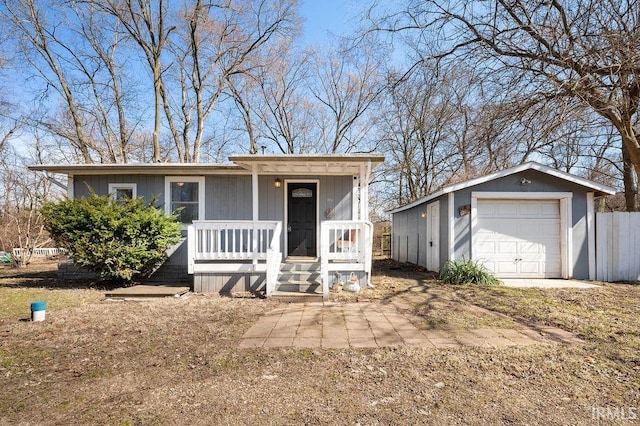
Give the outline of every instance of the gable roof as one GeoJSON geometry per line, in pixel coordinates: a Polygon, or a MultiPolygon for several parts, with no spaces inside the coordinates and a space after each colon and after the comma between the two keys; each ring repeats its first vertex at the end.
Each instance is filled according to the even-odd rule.
{"type": "Polygon", "coordinates": [[[302,154],[268,155],[253,154],[229,156],[229,160],[233,163],[222,164],[216,163],[137,163],[115,164],[41,164],[27,166],[32,171],[46,171],[71,175],[130,174],[171,175],[237,174],[250,174],[254,165],[259,174],[306,175],[335,174],[347,175],[351,174],[356,175],[360,173],[360,166],[370,164],[372,169],[384,161],[384,156],[377,154],[302,154]]]}
{"type": "Polygon", "coordinates": [[[519,173],[528,170],[535,170],[582,186],[593,190],[600,195],[617,193],[615,189],[578,176],[549,167],[536,162],[528,162],[501,171],[444,187],[438,191],[421,198],[413,202],[388,212],[392,214],[406,210],[434,199],[446,194],[504,177],[519,173]]]}

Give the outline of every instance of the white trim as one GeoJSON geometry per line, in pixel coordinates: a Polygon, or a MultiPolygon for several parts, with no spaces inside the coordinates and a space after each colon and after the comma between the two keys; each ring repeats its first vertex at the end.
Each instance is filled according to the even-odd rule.
{"type": "MultiPolygon", "coordinates": [[[[425,267],[429,270],[439,272],[440,268],[440,240],[441,242],[440,233],[440,201],[436,201],[426,206],[426,236],[425,240],[426,244],[425,251],[425,267]],[[435,235],[432,223],[432,210],[436,210],[438,214],[438,221],[436,225],[435,235]],[[431,240],[437,240],[437,250],[434,254],[433,246],[428,242],[431,240]],[[430,265],[430,259],[434,259],[434,265],[430,265]]],[[[418,239],[418,245],[420,240],[418,239]]]]}
{"type": "MultiPolygon", "coordinates": [[[[165,214],[171,214],[171,196],[170,192],[171,188],[171,183],[176,182],[193,182],[198,183],[198,216],[197,220],[205,220],[205,176],[165,176],[165,187],[164,198],[165,214]]],[[[182,224],[185,226],[189,224],[182,224]]]]}
{"type": "Polygon", "coordinates": [[[481,198],[502,199],[524,200],[531,199],[554,199],[573,198],[573,192],[493,192],[475,191],[471,193],[471,197],[481,198]]]}
{"type": "Polygon", "coordinates": [[[567,253],[566,255],[567,259],[566,268],[567,272],[567,276],[562,278],[573,279],[573,272],[575,261],[573,257],[573,222],[572,205],[572,201],[570,197],[561,199],[561,203],[564,202],[565,206],[564,213],[567,221],[566,228],[567,235],[566,236],[567,253]]]}
{"type": "MultiPolygon", "coordinates": [[[[253,165],[251,179],[252,177],[252,219],[254,222],[259,221],[259,182],[257,170],[257,166],[253,165]]],[[[253,247],[257,247],[258,243],[258,235],[255,231],[253,234],[253,239],[252,243],[253,247]]],[[[258,263],[258,253],[254,252],[252,263],[255,267],[258,263]]]]}
{"type": "Polygon", "coordinates": [[[596,253],[595,230],[595,216],[594,193],[589,191],[586,195],[587,209],[587,213],[586,217],[587,223],[588,255],[589,271],[589,280],[596,280],[596,253]]]}
{"type": "Polygon", "coordinates": [[[573,252],[572,229],[572,199],[573,193],[569,192],[530,192],[526,193],[518,192],[484,192],[479,191],[471,193],[470,254],[470,258],[474,260],[474,244],[476,239],[477,227],[477,199],[509,199],[514,201],[521,200],[552,200],[556,199],[559,200],[560,214],[560,232],[561,268],[562,278],[569,279],[573,277],[573,252]]]}
{"type": "Polygon", "coordinates": [[[74,176],[70,174],[69,174],[67,178],[67,196],[69,199],[73,199],[74,197],[74,176]]]}
{"type": "Polygon", "coordinates": [[[320,213],[319,209],[320,199],[320,179],[297,179],[284,179],[284,222],[283,229],[284,239],[283,237],[284,245],[283,258],[287,258],[289,256],[288,251],[288,186],[291,183],[316,183],[316,257],[320,257],[320,213]]]}
{"type": "Polygon", "coordinates": [[[455,215],[454,208],[455,194],[452,192],[448,194],[448,260],[451,261],[456,260],[454,259],[455,253],[455,215]]]}
{"type": "Polygon", "coordinates": [[[108,192],[113,199],[116,199],[116,194],[114,193],[118,190],[123,189],[130,189],[132,192],[132,198],[136,199],[137,195],[137,184],[135,183],[109,183],[108,186],[108,192]]]}
{"type": "Polygon", "coordinates": [[[469,255],[470,259],[474,259],[474,244],[476,239],[477,229],[477,201],[478,199],[477,192],[472,192],[471,197],[471,206],[469,230],[470,238],[469,251],[469,255]]]}
{"type": "Polygon", "coordinates": [[[493,180],[505,177],[528,170],[535,170],[591,189],[597,191],[607,194],[615,194],[616,190],[608,186],[597,183],[574,175],[551,168],[535,162],[528,162],[520,165],[491,174],[445,187],[441,190],[403,206],[389,212],[391,214],[403,211],[436,198],[442,195],[484,183],[493,180]]]}
{"type": "Polygon", "coordinates": [[[248,263],[196,263],[192,265],[189,273],[218,273],[255,272],[266,272],[267,268],[267,264],[263,262],[258,264],[248,263]]]}
{"type": "Polygon", "coordinates": [[[359,193],[359,180],[358,176],[354,175],[353,177],[352,188],[352,211],[351,220],[357,220],[358,215],[359,201],[358,203],[359,193]]]}
{"type": "Polygon", "coordinates": [[[257,169],[254,165],[252,172],[252,221],[259,221],[259,185],[257,169]]]}

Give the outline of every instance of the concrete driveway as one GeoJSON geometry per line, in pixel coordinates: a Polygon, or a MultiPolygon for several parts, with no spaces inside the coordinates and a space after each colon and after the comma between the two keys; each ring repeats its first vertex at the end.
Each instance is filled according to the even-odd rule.
{"type": "Polygon", "coordinates": [[[505,286],[509,287],[526,288],[596,288],[600,286],[588,282],[576,280],[554,279],[522,279],[506,278],[501,280],[505,286]]]}

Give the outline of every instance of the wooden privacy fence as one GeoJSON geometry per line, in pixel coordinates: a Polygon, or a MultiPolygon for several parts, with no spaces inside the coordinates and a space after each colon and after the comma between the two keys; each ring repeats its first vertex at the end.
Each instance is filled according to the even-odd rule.
{"type": "Polygon", "coordinates": [[[596,213],[596,279],[600,281],[640,281],[640,212],[615,212],[611,213],[596,213]]]}

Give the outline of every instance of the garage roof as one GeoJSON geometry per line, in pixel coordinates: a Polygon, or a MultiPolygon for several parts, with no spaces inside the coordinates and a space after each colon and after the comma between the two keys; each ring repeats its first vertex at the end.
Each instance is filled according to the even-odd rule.
{"type": "Polygon", "coordinates": [[[591,189],[599,195],[610,194],[615,194],[616,190],[608,186],[597,183],[593,181],[534,162],[528,162],[520,165],[491,174],[447,186],[436,192],[421,198],[411,203],[391,211],[389,213],[397,213],[406,210],[434,199],[446,194],[487,182],[528,170],[536,170],[547,174],[591,189]]]}

